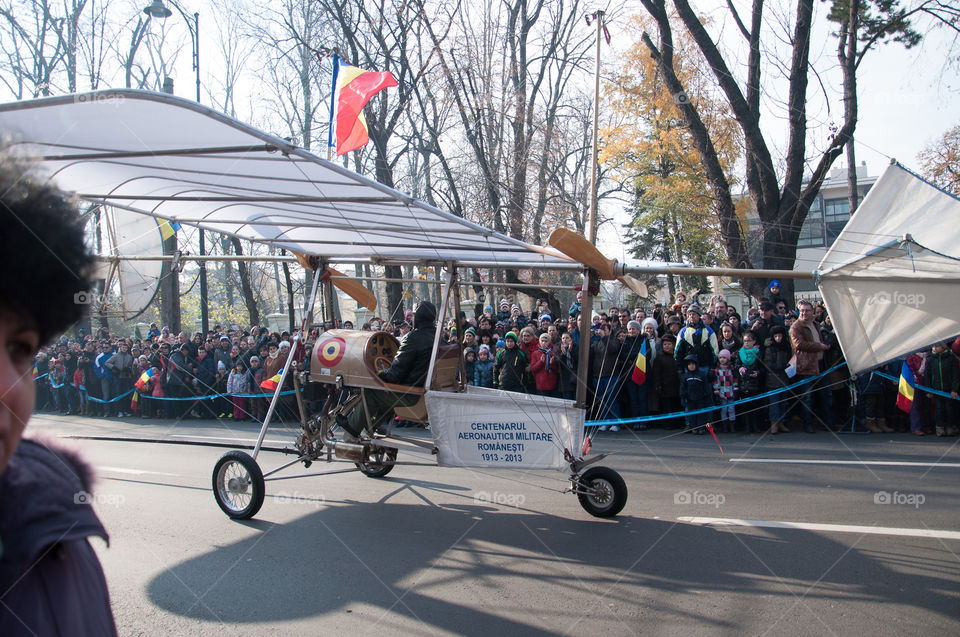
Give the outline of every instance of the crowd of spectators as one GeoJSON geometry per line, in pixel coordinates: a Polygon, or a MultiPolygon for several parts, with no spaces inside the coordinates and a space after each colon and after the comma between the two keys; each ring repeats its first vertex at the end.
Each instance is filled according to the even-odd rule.
{"type": "MultiPolygon", "coordinates": [[[[544,299],[527,312],[507,300],[477,308],[473,317],[462,314],[442,327],[442,340],[452,344],[462,329],[467,384],[573,400],[581,370],[589,380],[589,420],[611,420],[601,431],[662,427],[702,434],[708,422],[720,433],[786,433],[792,425],[813,434],[817,429],[957,435],[957,401],[918,390],[910,415],[896,409],[897,385],[870,371],[852,379],[842,364],[843,356],[825,306],[801,299],[791,308],[775,281],[744,318],[719,295],[702,304],[680,292],[671,306],[616,308],[593,314],[588,339],[579,332],[580,296],[563,317],[552,316],[544,299]],[[588,369],[579,370],[579,348],[589,347],[588,369]],[[770,392],[775,394],[741,404],[737,401],[770,392]]],[[[135,411],[144,417],[262,419],[268,402],[260,383],[280,372],[290,350],[291,334],[236,327],[188,335],[153,326],[145,339],[115,338],[105,329],[94,335],[65,336],[37,356],[36,375],[43,380],[37,407],[90,416],[123,416],[135,411]],[[137,398],[110,401],[135,389],[137,398]],[[152,377],[135,387],[149,369],[152,377]],[[220,398],[196,400],[216,393],[220,398]]],[[[960,387],[959,338],[906,359],[919,383],[955,396],[960,387]]],[[[374,318],[360,329],[388,331],[401,340],[412,328],[412,311],[403,320],[394,322],[374,318]]],[[[296,420],[291,401],[280,405],[279,417],[296,420]]],[[[898,377],[902,361],[895,361],[882,370],[898,377]]]]}

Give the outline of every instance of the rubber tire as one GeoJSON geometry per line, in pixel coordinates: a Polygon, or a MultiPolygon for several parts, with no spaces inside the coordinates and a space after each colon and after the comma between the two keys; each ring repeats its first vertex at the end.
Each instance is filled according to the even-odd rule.
{"type": "MultiPolygon", "coordinates": [[[[385,464],[385,465],[369,463],[355,463],[358,469],[366,476],[372,478],[382,478],[389,474],[394,468],[395,464],[385,464]]],[[[395,461],[398,454],[398,450],[390,448],[385,453],[388,460],[395,461]]]]}
{"type": "Polygon", "coordinates": [[[625,482],[619,473],[607,467],[600,466],[588,468],[579,478],[579,484],[590,488],[595,482],[604,483],[608,490],[613,492],[607,501],[597,502],[593,496],[582,493],[577,494],[581,505],[587,512],[596,517],[605,518],[616,516],[624,507],[627,501],[628,494],[625,482]]]}
{"type": "Polygon", "coordinates": [[[254,459],[243,451],[234,450],[226,453],[217,461],[212,474],[212,483],[214,495],[218,505],[231,519],[250,519],[261,509],[264,500],[265,492],[265,483],[262,471],[254,459]],[[225,500],[220,489],[219,481],[224,480],[220,473],[228,464],[239,463],[247,473],[250,481],[248,486],[251,496],[249,503],[244,508],[238,508],[225,500]]]}

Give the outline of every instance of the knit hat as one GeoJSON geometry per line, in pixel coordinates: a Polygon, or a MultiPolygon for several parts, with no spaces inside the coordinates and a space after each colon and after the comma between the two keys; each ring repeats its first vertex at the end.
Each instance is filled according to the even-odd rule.
{"type": "Polygon", "coordinates": [[[700,306],[696,304],[693,304],[688,307],[687,311],[689,312],[691,311],[695,312],[700,316],[702,316],[702,312],[700,306]]]}
{"type": "Polygon", "coordinates": [[[541,323],[545,321],[552,322],[552,318],[550,314],[546,313],[540,315],[539,320],[541,323]]]}
{"type": "Polygon", "coordinates": [[[492,305],[488,305],[490,304],[484,306],[484,311],[488,311],[492,313],[493,312],[493,308],[492,305]]]}
{"type": "Polygon", "coordinates": [[[250,359],[251,364],[253,361],[260,362],[260,358],[257,356],[252,356],[250,359]]]}
{"type": "Polygon", "coordinates": [[[679,316],[674,315],[672,315],[668,317],[666,321],[667,325],[676,324],[681,325],[682,321],[679,316]]]}
{"type": "Polygon", "coordinates": [[[627,325],[628,330],[634,328],[636,328],[639,332],[642,328],[641,323],[635,320],[630,320],[627,325]]]}
{"type": "Polygon", "coordinates": [[[279,349],[286,349],[290,348],[290,343],[287,341],[282,341],[278,344],[279,349]]]}
{"type": "Polygon", "coordinates": [[[506,298],[502,298],[499,303],[499,307],[509,307],[510,304],[506,298]]]}
{"type": "Polygon", "coordinates": [[[484,344],[479,346],[478,353],[483,353],[485,352],[489,354],[490,353],[490,349],[488,345],[484,344]]]}
{"type": "Polygon", "coordinates": [[[727,358],[728,360],[732,358],[731,352],[727,349],[722,349],[718,354],[718,358],[727,358]]]}
{"type": "Polygon", "coordinates": [[[222,371],[220,372],[226,371],[226,367],[224,362],[222,360],[218,362],[218,371],[222,371]]]}
{"type": "Polygon", "coordinates": [[[520,306],[515,304],[511,306],[511,312],[516,311],[520,311],[521,308],[519,307],[520,306]]]}
{"type": "Polygon", "coordinates": [[[649,324],[653,326],[655,335],[658,330],[658,325],[656,319],[652,318],[653,317],[649,317],[644,319],[641,323],[641,331],[649,324]]]}
{"type": "Polygon", "coordinates": [[[518,337],[516,333],[512,331],[509,331],[504,335],[504,339],[511,339],[515,341],[515,343],[518,339],[518,337]]]}
{"type": "Polygon", "coordinates": [[[769,285],[769,289],[772,289],[773,287],[782,288],[781,284],[779,280],[773,279],[775,280],[771,280],[769,285]]]}
{"type": "Polygon", "coordinates": [[[469,327],[465,330],[464,334],[472,334],[476,335],[476,331],[473,327],[469,327]]]}

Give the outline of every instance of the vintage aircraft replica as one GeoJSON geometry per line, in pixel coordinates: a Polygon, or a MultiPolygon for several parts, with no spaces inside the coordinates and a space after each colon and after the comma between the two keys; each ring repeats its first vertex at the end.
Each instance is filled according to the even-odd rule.
{"type": "Polygon", "coordinates": [[[627,487],[618,472],[598,464],[605,454],[591,454],[589,428],[585,431],[586,377],[581,373],[576,402],[465,385],[459,344],[443,345],[437,329],[424,388],[385,384],[377,373],[389,366],[400,344],[387,333],[328,329],[335,287],[371,309],[377,301],[361,283],[333,268],[340,263],[440,267],[444,273],[438,321],[460,314],[459,276],[467,267],[582,271],[584,299],[580,333],[588,334],[592,296],[600,279],[618,280],[645,297],[642,284],[629,275],[669,272],[779,278],[815,278],[831,313],[859,319],[834,323],[853,374],[960,332],[955,292],[960,261],[955,221],[958,202],[894,163],[873,187],[815,273],[720,269],[658,264],[628,267],[605,257],[581,236],[558,227],[546,247],[530,245],[459,218],[356,174],[280,139],[190,101],[147,91],[113,90],[0,105],[0,129],[13,137],[9,150],[35,158],[39,171],[84,201],[287,249],[316,274],[303,320],[251,454],[230,450],[215,465],[211,482],[216,502],[231,519],[251,518],[262,508],[267,482],[301,476],[277,475],[292,466],[339,462],[350,466],[302,476],[354,471],[377,478],[404,464],[562,471],[583,508],[594,517],[615,517],[627,502],[627,487]],[[371,391],[391,391],[418,400],[394,411],[404,419],[431,423],[431,439],[378,433],[371,424],[358,436],[345,436],[336,422],[349,409],[366,410],[365,397],[371,391]],[[295,458],[264,472],[261,451],[283,388],[292,386],[300,419],[293,441],[284,450],[295,458]],[[916,304],[896,303],[908,284],[916,304]],[[318,320],[313,315],[319,298],[321,307],[318,320]]]}

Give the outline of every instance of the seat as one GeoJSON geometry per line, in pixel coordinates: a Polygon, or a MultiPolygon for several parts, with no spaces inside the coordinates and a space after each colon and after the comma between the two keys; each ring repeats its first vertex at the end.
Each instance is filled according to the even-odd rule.
{"type": "MultiPolygon", "coordinates": [[[[441,345],[438,350],[431,390],[455,390],[459,389],[457,378],[460,362],[459,349],[458,345],[441,345]]],[[[394,412],[396,416],[402,419],[423,424],[428,422],[428,417],[423,388],[388,384],[384,386],[393,391],[402,391],[410,393],[420,393],[421,397],[414,405],[406,407],[395,407],[394,412]]]]}

